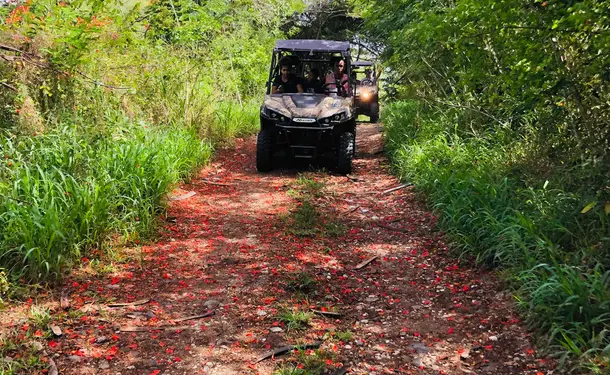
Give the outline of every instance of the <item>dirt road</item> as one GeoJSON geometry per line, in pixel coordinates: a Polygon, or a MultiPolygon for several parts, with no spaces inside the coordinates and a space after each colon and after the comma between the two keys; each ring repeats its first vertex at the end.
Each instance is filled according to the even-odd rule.
{"type": "MultiPolygon", "coordinates": [[[[61,290],[38,301],[53,309],[52,322],[63,330],[63,336],[39,340],[62,374],[273,374],[320,374],[349,368],[351,374],[547,374],[545,361],[537,359],[526,333],[513,310],[511,299],[493,275],[460,264],[447,253],[447,248],[435,226],[436,218],[419,202],[410,187],[383,193],[401,184],[390,174],[378,125],[361,124],[358,131],[358,153],[353,174],[348,177],[325,173],[283,169],[266,175],[255,172],[255,138],[238,142],[235,149],[224,151],[189,184],[184,184],[171,195],[185,199],[172,201],[157,242],[121,250],[110,270],[91,263],[76,272],[63,286],[71,304],[63,312],[58,301],[61,290]],[[255,363],[263,353],[291,344],[321,342],[320,351],[291,352],[255,363]],[[314,232],[300,225],[309,220],[317,225],[314,232]],[[111,307],[111,303],[136,302],[140,305],[111,307]]],[[[4,320],[18,327],[24,323],[14,309],[4,313],[4,320]]]]}

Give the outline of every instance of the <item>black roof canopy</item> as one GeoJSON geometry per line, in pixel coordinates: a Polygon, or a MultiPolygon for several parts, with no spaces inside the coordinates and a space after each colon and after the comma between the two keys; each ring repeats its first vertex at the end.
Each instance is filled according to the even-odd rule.
{"type": "Polygon", "coordinates": [[[345,41],[318,40],[306,39],[293,39],[291,40],[277,40],[275,47],[275,51],[305,51],[328,52],[345,52],[349,53],[350,49],[350,43],[345,41]]]}
{"type": "Polygon", "coordinates": [[[352,61],[352,66],[357,67],[364,67],[373,66],[374,64],[373,62],[367,61],[352,61]]]}

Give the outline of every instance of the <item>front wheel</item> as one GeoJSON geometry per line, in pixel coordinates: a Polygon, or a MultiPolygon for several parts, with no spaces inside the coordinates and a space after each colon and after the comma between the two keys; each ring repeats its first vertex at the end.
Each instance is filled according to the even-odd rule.
{"type": "Polygon", "coordinates": [[[263,129],[258,133],[257,140],[256,167],[259,172],[269,172],[272,168],[273,141],[273,133],[268,129],[263,129]]]}
{"type": "Polygon", "coordinates": [[[379,119],[379,105],[377,102],[373,102],[370,106],[370,122],[374,123],[378,121],[379,119]]]}
{"type": "Polygon", "coordinates": [[[353,133],[349,132],[345,132],[340,135],[339,143],[338,156],[337,169],[338,173],[343,174],[347,174],[351,173],[352,169],[352,160],[354,155],[355,137],[353,133]]]}

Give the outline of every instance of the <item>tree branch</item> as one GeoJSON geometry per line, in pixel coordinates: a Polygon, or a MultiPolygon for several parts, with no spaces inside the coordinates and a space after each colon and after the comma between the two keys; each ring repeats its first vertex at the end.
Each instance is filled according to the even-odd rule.
{"type": "Polygon", "coordinates": [[[18,91],[17,88],[9,84],[4,82],[0,82],[0,86],[1,85],[14,91],[18,91]]]}

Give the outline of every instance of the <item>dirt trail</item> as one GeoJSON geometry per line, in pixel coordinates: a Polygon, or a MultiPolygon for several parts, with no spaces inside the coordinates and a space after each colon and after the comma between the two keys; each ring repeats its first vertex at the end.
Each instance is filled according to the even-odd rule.
{"type": "MultiPolygon", "coordinates": [[[[61,313],[59,293],[39,299],[53,309],[53,322],[63,329],[63,337],[40,340],[62,374],[270,374],[283,364],[297,363],[295,353],[253,364],[256,358],[269,350],[296,343],[322,341],[322,349],[335,357],[323,362],[329,367],[349,366],[350,374],[547,374],[545,361],[536,358],[526,333],[513,311],[511,298],[491,274],[459,265],[449,254],[435,226],[436,218],[425,210],[408,187],[385,194],[381,193],[400,184],[389,172],[378,125],[361,124],[358,131],[358,157],[354,163],[354,172],[349,178],[321,172],[307,175],[325,184],[321,195],[312,200],[322,219],[346,229],[341,235],[301,238],[289,234],[285,217],[299,205],[292,193],[300,171],[286,169],[263,175],[254,171],[255,138],[238,143],[235,150],[225,150],[189,184],[185,184],[172,195],[196,192],[193,197],[172,202],[156,243],[122,250],[127,258],[108,274],[89,272],[93,266],[85,267],[64,284],[71,303],[67,313],[61,313]],[[341,317],[314,316],[304,330],[291,330],[277,317],[286,309],[303,311],[328,309],[342,313],[341,317]],[[149,301],[138,306],[108,307],[108,303],[141,301],[149,301]],[[213,316],[181,321],[175,320],[211,312],[213,316]],[[378,257],[359,270],[353,268],[373,255],[378,257]],[[316,281],[308,290],[301,284],[316,281]]],[[[18,306],[1,314],[3,328],[22,325],[24,316],[16,313],[28,306],[18,306]]]]}

